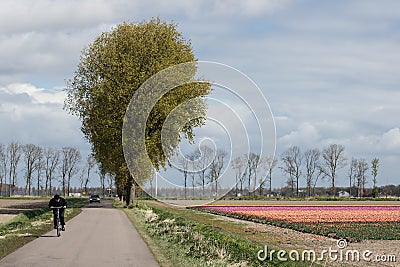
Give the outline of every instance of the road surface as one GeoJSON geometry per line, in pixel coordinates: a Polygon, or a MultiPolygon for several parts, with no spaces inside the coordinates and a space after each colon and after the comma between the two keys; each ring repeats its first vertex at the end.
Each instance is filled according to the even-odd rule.
{"type": "Polygon", "coordinates": [[[56,237],[55,229],[22,247],[13,253],[0,260],[0,266],[25,267],[33,266],[48,267],[60,266],[61,267],[83,266],[88,267],[92,266],[135,267],[146,267],[159,266],[154,257],[127,217],[122,211],[111,208],[111,202],[105,202],[87,205],[80,214],[66,223],[66,231],[62,233],[61,237],[56,237]]]}

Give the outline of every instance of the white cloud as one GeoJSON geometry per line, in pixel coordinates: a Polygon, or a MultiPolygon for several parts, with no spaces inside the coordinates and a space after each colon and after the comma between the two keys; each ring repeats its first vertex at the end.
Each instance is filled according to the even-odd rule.
{"type": "Polygon", "coordinates": [[[2,130],[0,133],[0,143],[6,144],[11,141],[17,141],[23,143],[32,143],[43,146],[53,146],[57,147],[70,146],[78,147],[87,153],[88,147],[80,131],[80,123],[76,117],[70,115],[62,109],[65,92],[54,90],[46,90],[42,88],[38,88],[30,84],[12,84],[5,87],[0,87],[0,121],[2,130]]]}
{"type": "Polygon", "coordinates": [[[380,142],[384,149],[395,152],[399,153],[400,149],[400,129],[398,128],[393,128],[383,134],[380,140],[380,142]]]}
{"type": "Polygon", "coordinates": [[[65,1],[57,0],[17,1],[7,0],[1,2],[0,17],[0,24],[3,25],[3,33],[26,32],[41,30],[53,30],[61,28],[76,29],[74,30],[90,27],[95,27],[99,22],[108,23],[116,23],[125,21],[139,20],[153,16],[153,17],[161,14],[169,16],[186,16],[194,19],[209,18],[230,18],[233,16],[243,16],[247,17],[260,16],[273,13],[284,8],[292,1],[286,0],[248,0],[242,1],[228,0],[206,1],[182,1],[178,0],[168,1],[138,1],[116,0],[112,1],[100,0],[65,1]]]}
{"type": "Polygon", "coordinates": [[[278,142],[285,147],[296,146],[300,146],[310,148],[319,147],[320,135],[317,128],[313,125],[311,123],[305,122],[300,125],[296,130],[294,130],[287,134],[279,138],[278,142]]]}
{"type": "Polygon", "coordinates": [[[260,16],[274,13],[288,6],[291,1],[283,0],[245,0],[241,1],[231,0],[218,0],[213,2],[214,4],[211,12],[217,16],[231,16],[236,15],[250,17],[256,17],[260,16]]]}
{"type": "Polygon", "coordinates": [[[58,0],[18,1],[7,0],[1,2],[0,17],[0,23],[4,28],[3,33],[28,32],[40,30],[40,31],[53,30],[66,27],[71,29],[75,28],[90,27],[97,25],[101,21],[105,22],[112,20],[116,17],[118,9],[121,9],[116,1],[107,1],[103,0],[89,1],[62,1],[58,0]]]}
{"type": "Polygon", "coordinates": [[[43,88],[38,88],[30,84],[14,83],[16,84],[11,84],[5,87],[0,87],[0,91],[4,92],[10,95],[20,95],[27,94],[31,99],[33,104],[44,104],[48,103],[63,104],[64,100],[66,97],[66,92],[61,90],[47,90],[43,88]]]}

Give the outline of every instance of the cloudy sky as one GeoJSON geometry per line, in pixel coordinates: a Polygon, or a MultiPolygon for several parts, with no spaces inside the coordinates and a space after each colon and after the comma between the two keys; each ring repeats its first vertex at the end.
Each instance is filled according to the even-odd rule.
{"type": "MultiPolygon", "coordinates": [[[[32,143],[44,146],[74,146],[89,154],[89,146],[82,137],[79,120],[62,110],[65,80],[71,78],[79,60],[81,50],[103,31],[108,31],[115,25],[124,21],[135,22],[157,17],[177,23],[184,37],[191,40],[197,59],[224,63],[236,68],[252,78],[262,90],[270,105],[275,118],[277,130],[277,155],[292,145],[299,145],[302,149],[313,148],[322,148],[330,143],[337,143],[346,146],[346,157],[365,158],[370,162],[373,157],[380,158],[381,166],[378,178],[381,184],[390,183],[400,184],[397,168],[400,161],[400,64],[400,1],[351,0],[343,1],[294,0],[146,1],[63,1],[53,0],[21,1],[4,0],[0,4],[0,124],[0,143],[6,144],[13,140],[23,143],[32,143]]],[[[283,185],[281,174],[277,169],[277,186],[283,185]]],[[[337,184],[347,185],[347,180],[343,176],[337,184]]]]}

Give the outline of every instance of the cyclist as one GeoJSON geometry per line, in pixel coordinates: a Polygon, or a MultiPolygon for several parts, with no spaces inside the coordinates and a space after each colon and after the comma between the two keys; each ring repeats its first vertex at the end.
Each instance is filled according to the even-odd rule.
{"type": "MultiPolygon", "coordinates": [[[[65,231],[65,230],[64,211],[67,206],[67,201],[63,198],[61,197],[57,194],[55,194],[53,198],[49,201],[49,208],[59,207],[63,207],[59,209],[60,223],[62,227],[61,231],[65,231]]],[[[54,229],[58,228],[57,227],[56,215],[56,211],[57,210],[53,209],[54,219],[54,229]]]]}

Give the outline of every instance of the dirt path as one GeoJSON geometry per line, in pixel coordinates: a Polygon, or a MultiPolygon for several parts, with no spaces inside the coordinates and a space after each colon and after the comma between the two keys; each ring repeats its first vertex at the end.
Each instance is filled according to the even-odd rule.
{"type": "Polygon", "coordinates": [[[0,260],[0,266],[13,266],[17,267],[34,266],[48,267],[59,266],[141,266],[151,267],[158,265],[154,257],[125,214],[121,211],[111,208],[111,202],[88,205],[78,216],[67,222],[66,231],[62,233],[61,237],[56,237],[55,230],[50,232],[31,242],[11,254],[0,260]]]}

